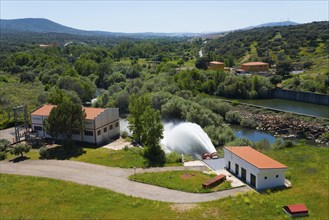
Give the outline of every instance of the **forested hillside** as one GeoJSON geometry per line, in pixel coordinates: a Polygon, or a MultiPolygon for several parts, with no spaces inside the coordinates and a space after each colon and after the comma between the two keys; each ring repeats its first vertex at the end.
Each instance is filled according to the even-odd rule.
{"type": "MultiPolygon", "coordinates": [[[[0,128],[12,126],[11,108],[18,105],[27,104],[31,110],[44,103],[48,102],[56,104],[56,97],[66,95],[77,103],[89,102],[96,97],[96,89],[101,94],[93,105],[99,107],[119,107],[121,116],[128,114],[128,107],[132,94],[140,95],[147,94],[151,97],[153,107],[161,111],[162,118],[185,120],[198,123],[208,131],[212,139],[219,144],[229,141],[234,137],[233,132],[222,124],[223,120],[233,123],[242,124],[253,127],[256,123],[250,119],[242,119],[231,104],[218,100],[216,96],[232,98],[267,98],[271,96],[271,90],[277,85],[276,73],[269,77],[257,75],[247,76],[240,76],[219,71],[199,70],[194,67],[200,49],[205,50],[205,56],[214,56],[213,59],[229,58],[234,64],[243,61],[260,59],[267,51],[274,64],[281,57],[294,63],[303,62],[311,62],[308,67],[312,72],[310,82],[315,83],[315,91],[328,92],[328,70],[319,70],[319,74],[314,73],[329,59],[325,51],[328,46],[328,36],[325,30],[327,22],[322,22],[296,26],[263,28],[233,33],[219,39],[207,39],[206,45],[201,38],[168,38],[146,39],[91,37],[62,34],[1,34],[0,67],[0,128]],[[315,28],[312,35],[301,34],[302,30],[315,28]],[[291,38],[291,32],[297,39],[291,38]],[[300,42],[305,36],[305,43],[300,42]],[[257,44],[264,45],[258,48],[257,44]],[[311,48],[316,49],[312,53],[311,48]],[[277,41],[281,43],[272,43],[277,41]]],[[[296,77],[285,76],[287,82],[291,81],[295,84],[296,77]]],[[[302,78],[296,89],[301,89],[305,84],[302,78]]]]}
{"type": "Polygon", "coordinates": [[[279,64],[286,64],[291,65],[293,70],[304,70],[304,73],[290,78],[283,81],[283,87],[288,89],[324,93],[329,93],[328,89],[329,85],[329,73],[328,69],[329,63],[329,21],[323,22],[315,22],[307,24],[279,27],[267,27],[257,28],[250,30],[233,32],[223,37],[216,39],[206,39],[207,42],[204,47],[204,52],[206,53],[209,60],[216,60],[223,61],[227,58],[232,57],[236,60],[235,64],[238,65],[246,62],[255,61],[261,61],[269,63],[272,68],[279,64]]]}

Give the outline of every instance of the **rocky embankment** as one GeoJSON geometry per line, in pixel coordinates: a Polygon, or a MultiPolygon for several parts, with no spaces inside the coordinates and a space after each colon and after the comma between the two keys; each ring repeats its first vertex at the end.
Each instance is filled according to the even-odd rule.
{"type": "Polygon", "coordinates": [[[246,112],[239,112],[244,117],[249,118],[255,120],[257,124],[257,130],[269,131],[271,133],[279,137],[292,137],[303,138],[316,141],[315,142],[323,144],[329,146],[329,142],[325,141],[321,136],[326,132],[329,132],[329,119],[327,123],[319,123],[312,121],[307,121],[300,118],[292,115],[280,114],[273,115],[261,114],[253,114],[246,112]]]}

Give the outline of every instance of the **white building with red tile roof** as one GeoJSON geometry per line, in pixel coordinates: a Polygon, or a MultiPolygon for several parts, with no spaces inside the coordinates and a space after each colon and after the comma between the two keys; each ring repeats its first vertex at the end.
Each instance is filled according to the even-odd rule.
{"type": "Polygon", "coordinates": [[[259,190],[284,186],[285,184],[285,172],[288,167],[275,160],[248,146],[240,146],[238,147],[224,147],[224,159],[226,168],[231,172],[256,189],[259,190]]]}
{"type": "MultiPolygon", "coordinates": [[[[82,107],[86,114],[86,117],[84,121],[85,128],[83,132],[77,131],[73,131],[72,139],[76,141],[80,141],[95,144],[100,144],[108,141],[119,136],[120,134],[119,116],[119,112],[118,108],[100,108],[82,107]]],[[[32,130],[37,132],[39,137],[51,137],[45,131],[43,122],[49,115],[52,109],[57,106],[54,105],[46,104],[32,112],[31,114],[32,130]]]]}

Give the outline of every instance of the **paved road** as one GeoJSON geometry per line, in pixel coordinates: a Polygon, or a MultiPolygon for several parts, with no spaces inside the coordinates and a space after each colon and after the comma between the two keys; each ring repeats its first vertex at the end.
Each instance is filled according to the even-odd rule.
{"type": "MultiPolygon", "coordinates": [[[[28,160],[16,163],[5,161],[0,162],[0,172],[3,173],[23,175],[45,177],[69,181],[81,184],[90,185],[105,188],[120,193],[137,197],[166,202],[179,203],[192,203],[210,201],[230,196],[234,196],[237,192],[243,192],[251,190],[249,187],[245,187],[237,188],[220,192],[209,193],[203,194],[183,192],[136,182],[128,180],[128,176],[134,173],[134,169],[126,169],[109,167],[79,162],[71,161],[47,160],[28,160]]],[[[136,169],[136,173],[145,172],[156,172],[168,170],[179,170],[186,169],[183,167],[167,167],[163,168],[141,169],[136,169]]]]}

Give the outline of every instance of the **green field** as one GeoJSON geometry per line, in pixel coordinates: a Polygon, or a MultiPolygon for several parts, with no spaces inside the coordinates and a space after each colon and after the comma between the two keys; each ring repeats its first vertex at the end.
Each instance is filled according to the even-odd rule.
{"type": "Polygon", "coordinates": [[[125,196],[100,188],[80,185],[62,181],[43,178],[17,176],[1,174],[0,183],[0,195],[1,219],[48,219],[52,218],[63,219],[101,218],[114,219],[206,219],[214,218],[231,219],[288,219],[282,210],[282,206],[288,204],[305,203],[309,209],[310,219],[328,219],[329,201],[328,191],[329,187],[329,179],[328,175],[329,169],[329,148],[324,148],[299,145],[292,148],[263,152],[266,154],[288,166],[287,177],[292,181],[292,188],[280,191],[262,194],[252,193],[240,195],[233,198],[229,198],[193,205],[186,205],[192,209],[178,205],[173,206],[167,203],[157,202],[125,196]]]}
{"type": "Polygon", "coordinates": [[[204,189],[201,184],[217,175],[213,175],[215,174],[210,175],[203,173],[199,171],[165,171],[167,172],[147,173],[142,173],[133,175],[128,178],[135,181],[163,187],[187,192],[202,193],[212,192],[217,191],[223,190],[231,188],[231,184],[229,182],[225,182],[213,188],[209,189],[204,189]]]}
{"type": "MultiPolygon", "coordinates": [[[[104,148],[83,148],[84,153],[76,157],[71,157],[67,159],[77,161],[101,165],[113,167],[128,168],[134,167],[139,168],[146,166],[145,158],[142,155],[142,149],[138,148],[130,148],[126,150],[112,150],[104,148]]],[[[39,160],[39,152],[37,149],[33,149],[25,155],[30,159],[35,160],[39,160]]],[[[166,163],[165,166],[182,166],[182,163],[166,163]]],[[[11,160],[17,157],[7,153],[7,160],[11,160]]]]}

